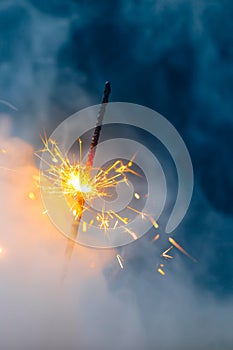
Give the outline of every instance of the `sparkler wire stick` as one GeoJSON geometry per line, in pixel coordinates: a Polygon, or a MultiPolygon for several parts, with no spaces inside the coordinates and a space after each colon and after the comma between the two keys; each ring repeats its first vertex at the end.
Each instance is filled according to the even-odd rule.
{"type": "MultiPolygon", "coordinates": [[[[88,154],[86,165],[87,170],[90,172],[93,165],[96,150],[99,140],[102,127],[103,119],[105,114],[106,106],[108,102],[111,91],[111,87],[110,82],[107,81],[105,84],[105,87],[102,99],[101,106],[97,118],[96,126],[93,134],[91,143],[88,154]]],[[[71,257],[74,247],[74,241],[77,236],[81,219],[82,218],[83,210],[85,203],[85,201],[81,193],[78,199],[79,208],[80,209],[77,214],[74,223],[73,221],[72,229],[70,237],[72,239],[68,239],[65,255],[69,261],[71,257]]],[[[66,267],[65,269],[63,279],[66,275],[66,267]]]]}
{"type": "Polygon", "coordinates": [[[96,149],[96,148],[98,144],[101,131],[102,127],[103,120],[106,108],[111,90],[111,87],[110,82],[106,82],[104,92],[100,109],[98,114],[96,126],[92,137],[92,140],[89,151],[86,165],[89,170],[93,165],[96,149]]]}

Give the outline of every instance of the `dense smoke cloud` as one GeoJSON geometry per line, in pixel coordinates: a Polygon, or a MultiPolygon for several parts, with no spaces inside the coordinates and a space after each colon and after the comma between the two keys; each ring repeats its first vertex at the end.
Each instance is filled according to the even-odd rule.
{"type": "MultiPolygon", "coordinates": [[[[130,255],[126,254],[129,259],[129,267],[122,271],[117,264],[114,251],[102,251],[76,246],[65,280],[62,279],[65,260],[64,255],[66,240],[54,227],[43,213],[43,207],[34,181],[39,172],[33,163],[33,148],[18,138],[0,138],[1,146],[6,152],[1,153],[1,175],[0,180],[1,202],[1,218],[0,223],[2,252],[1,257],[1,298],[2,302],[1,319],[1,341],[5,350],[22,349],[101,349],[106,348],[139,349],[143,348],[174,349],[210,349],[228,348],[233,341],[231,331],[232,299],[219,301],[213,298],[210,292],[202,292],[194,285],[188,268],[180,257],[176,256],[173,269],[164,281],[156,273],[155,266],[146,264],[142,259],[146,252],[152,254],[148,241],[140,245],[141,253],[134,251],[135,261],[130,263],[130,255]],[[34,192],[35,200],[28,197],[30,192],[34,192]],[[124,275],[117,277],[117,271],[124,275]],[[153,280],[150,272],[154,269],[153,280]]],[[[205,259],[214,259],[207,251],[205,259]]],[[[209,243],[204,243],[206,249],[209,243]]]]}

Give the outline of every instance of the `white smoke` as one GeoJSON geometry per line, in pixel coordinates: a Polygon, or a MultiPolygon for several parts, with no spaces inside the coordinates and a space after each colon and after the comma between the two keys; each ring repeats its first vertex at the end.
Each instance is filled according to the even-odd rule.
{"type": "Polygon", "coordinates": [[[126,272],[119,267],[119,271],[130,278],[128,287],[116,276],[105,277],[103,270],[112,265],[116,253],[112,250],[106,251],[87,248],[76,245],[73,255],[68,267],[68,274],[63,282],[62,277],[65,260],[64,254],[67,241],[53,226],[46,215],[42,214],[44,209],[41,202],[39,189],[35,186],[35,177],[39,174],[33,160],[33,148],[20,139],[0,136],[0,191],[1,195],[0,208],[0,243],[2,250],[0,257],[1,279],[0,296],[1,300],[0,327],[1,348],[5,350],[32,350],[48,349],[64,350],[85,349],[89,350],[110,349],[188,349],[227,349],[233,342],[231,329],[232,301],[216,302],[210,295],[202,294],[196,290],[181,259],[176,258],[174,264],[179,273],[187,276],[182,282],[171,275],[157,279],[158,285],[154,291],[146,270],[136,275],[128,270],[126,261],[126,272]],[[119,281],[114,291],[108,287],[112,277],[119,281]],[[140,286],[140,294],[144,299],[138,300],[138,291],[133,291],[133,284],[140,286]],[[29,192],[34,192],[35,199],[29,199],[29,192]]]}

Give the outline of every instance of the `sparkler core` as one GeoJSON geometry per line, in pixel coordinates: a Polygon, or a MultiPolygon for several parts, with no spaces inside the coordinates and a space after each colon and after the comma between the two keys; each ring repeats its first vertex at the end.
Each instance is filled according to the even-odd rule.
{"type": "MultiPolygon", "coordinates": [[[[46,166],[47,168],[43,175],[50,182],[46,189],[47,193],[54,193],[60,196],[64,196],[76,222],[79,223],[80,219],[85,211],[89,212],[93,216],[88,226],[95,224],[106,233],[109,227],[114,229],[118,226],[123,226],[128,224],[129,220],[113,210],[106,210],[104,204],[99,212],[92,209],[92,200],[101,199],[108,196],[111,200],[111,189],[115,189],[118,184],[122,183],[129,186],[127,174],[129,173],[140,177],[142,176],[133,169],[133,161],[134,157],[128,162],[124,162],[119,159],[110,164],[106,169],[100,168],[94,168],[90,169],[87,165],[82,163],[81,154],[82,156],[82,143],[79,139],[79,160],[72,163],[69,158],[64,156],[55,141],[45,138],[41,140],[45,143],[42,152],[47,154],[46,166]]],[[[83,232],[87,232],[87,222],[83,226],[83,232]]],[[[129,232],[132,234],[137,238],[136,234],[129,232]]],[[[132,212],[136,211],[132,207],[132,212]]],[[[137,198],[141,197],[137,194],[137,198]]],[[[130,205],[127,209],[131,209],[130,205]]]]}
{"type": "Polygon", "coordinates": [[[76,172],[72,172],[70,175],[70,179],[67,181],[67,185],[71,185],[77,192],[86,193],[90,193],[92,190],[92,188],[90,184],[89,183],[88,179],[83,179],[83,178],[78,170],[76,174],[76,172]]]}

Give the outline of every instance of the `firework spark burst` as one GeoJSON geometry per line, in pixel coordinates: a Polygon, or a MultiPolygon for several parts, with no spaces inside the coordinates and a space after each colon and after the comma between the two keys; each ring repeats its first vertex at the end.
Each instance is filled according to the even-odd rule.
{"type": "MultiPolygon", "coordinates": [[[[71,238],[77,237],[77,233],[83,213],[87,211],[91,214],[91,218],[89,222],[83,221],[81,227],[84,235],[92,225],[96,225],[110,240],[111,238],[108,233],[110,229],[115,229],[120,226],[124,232],[132,236],[134,240],[138,239],[137,233],[129,229],[127,225],[130,221],[129,217],[124,217],[112,209],[105,209],[105,204],[103,204],[102,209],[96,213],[92,208],[92,202],[97,198],[102,199],[111,197],[111,190],[121,183],[129,186],[128,174],[141,177],[141,175],[133,169],[135,154],[127,163],[119,159],[113,162],[106,168],[95,168],[91,166],[89,162],[84,163],[82,159],[82,140],[78,139],[79,147],[79,155],[78,160],[73,159],[71,160],[68,156],[64,156],[58,144],[52,139],[42,138],[44,147],[40,152],[48,154],[46,160],[38,154],[36,155],[46,163],[47,168],[42,177],[47,180],[46,191],[60,196],[64,196],[73,215],[74,221],[71,230],[71,238]]],[[[161,258],[168,260],[173,259],[173,256],[169,254],[174,247],[179,250],[193,261],[197,261],[184,250],[173,238],[169,237],[168,240],[171,245],[161,254],[161,258]]],[[[137,209],[127,204],[127,209],[132,213],[138,214],[142,220],[149,220],[155,229],[159,229],[159,225],[151,214],[137,209]]],[[[157,270],[160,275],[165,276],[164,264],[160,264],[157,270]]],[[[123,269],[123,259],[118,253],[116,257],[121,269],[123,269]]],[[[151,242],[156,242],[161,237],[158,232],[151,242]]],[[[139,200],[141,196],[136,191],[134,198],[139,200]]],[[[41,186],[45,186],[42,179],[41,186]]]]}
{"type": "MultiPolygon", "coordinates": [[[[104,203],[102,209],[96,213],[92,208],[92,202],[97,199],[112,198],[111,190],[116,188],[119,184],[125,184],[125,186],[129,186],[128,174],[141,177],[141,175],[134,170],[133,163],[134,155],[130,161],[125,162],[119,159],[113,162],[106,168],[99,168],[89,167],[88,162],[84,163],[82,159],[82,140],[78,139],[79,145],[79,156],[77,160],[73,157],[72,161],[68,156],[64,156],[58,144],[53,140],[47,139],[45,135],[42,139],[44,148],[40,151],[47,154],[46,160],[37,153],[37,156],[46,164],[46,169],[43,173],[41,179],[41,186],[47,191],[52,194],[65,197],[68,205],[74,217],[75,223],[79,226],[80,219],[84,212],[88,211],[92,215],[89,223],[83,221],[82,228],[82,233],[87,232],[88,228],[94,224],[107,234],[109,229],[114,229],[120,226],[130,235],[137,239],[136,233],[129,230],[126,226],[130,221],[129,217],[124,217],[112,209],[105,209],[104,203]]],[[[131,206],[127,206],[130,211],[140,214],[142,220],[149,219],[157,229],[158,225],[151,215],[139,211],[131,206]]]]}

